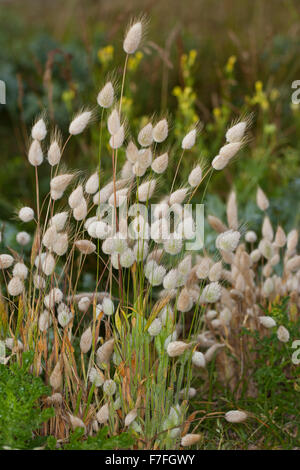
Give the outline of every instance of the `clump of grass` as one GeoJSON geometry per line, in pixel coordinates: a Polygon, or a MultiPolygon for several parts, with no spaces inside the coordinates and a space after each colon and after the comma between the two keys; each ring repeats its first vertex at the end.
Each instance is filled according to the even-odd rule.
{"type": "MultiPolygon", "coordinates": [[[[252,265],[257,266],[258,259],[246,253],[239,227],[234,193],[230,197],[228,207],[228,227],[216,218],[210,220],[220,233],[215,244],[224,259],[214,263],[204,249],[204,256],[186,250],[185,241],[194,240],[197,234],[191,213],[184,210],[184,203],[190,202],[201,186],[206,192],[212,173],[226,168],[245,143],[249,121],[244,119],[230,127],[226,135],[226,142],[206,169],[200,162],[191,172],[185,185],[177,187],[176,180],[182,162],[196,144],[200,126],[195,124],[182,139],[180,156],[174,155],[174,175],[172,185],[164,189],[150,219],[147,211],[163,183],[163,176],[172,159],[164,146],[169,134],[169,125],[165,116],[142,126],[136,138],[129,136],[130,124],[121,113],[128,58],[139,46],[142,37],[143,20],[131,24],[124,41],[125,59],[119,97],[112,82],[108,81],[96,97],[100,108],[100,119],[96,110],[82,109],[70,123],[68,136],[63,140],[55,129],[47,152],[50,168],[49,192],[43,198],[40,192],[38,167],[43,163],[46,146],[47,126],[42,117],[32,127],[32,140],[28,153],[29,162],[34,167],[36,208],[22,207],[18,213],[20,220],[35,227],[32,243],[28,232],[20,232],[16,238],[21,246],[31,243],[31,254],[27,260],[23,252],[0,255],[0,267],[2,271],[1,325],[2,345],[13,351],[8,359],[3,353],[3,362],[20,360],[24,350],[34,352],[32,374],[41,376],[52,392],[45,401],[45,407],[54,405],[55,415],[44,427],[43,433],[73,446],[77,438],[71,432],[80,427],[80,435],[104,437],[102,430],[108,428],[110,439],[130,429],[135,439],[134,447],[146,449],[169,449],[199,445],[202,437],[198,430],[202,420],[195,426],[197,412],[190,414],[189,401],[195,394],[192,383],[199,373],[207,374],[207,363],[216,355],[243,354],[236,325],[245,327],[249,318],[250,328],[262,331],[267,317],[259,321],[257,306],[262,300],[266,304],[281,281],[271,278],[272,267],[278,264],[278,239],[283,247],[283,232],[279,231],[274,245],[271,223],[266,219],[263,229],[264,236],[259,249],[259,257],[263,256],[269,261],[263,269],[264,282],[256,278],[252,265]],[[96,122],[99,128],[98,166],[91,175],[67,170],[61,164],[69,141],[96,122]],[[86,264],[90,257],[95,258],[94,291],[80,291],[82,279],[87,271],[86,264]],[[113,162],[111,179],[103,181],[102,164],[108,157],[113,162]],[[110,136],[108,146],[103,143],[103,128],[107,125],[110,136]],[[125,153],[126,160],[120,170],[120,155],[125,153]],[[215,305],[216,314],[206,311],[215,305]],[[205,354],[200,349],[209,346],[205,354]],[[223,265],[231,265],[231,271],[223,265]]],[[[293,271],[299,271],[298,258],[294,254],[297,242],[296,231],[288,237],[288,251],[285,256],[284,279],[294,285],[293,271]]],[[[227,422],[243,422],[248,415],[228,409],[227,422]]],[[[266,207],[266,200],[260,192],[260,203],[266,207]]],[[[96,441],[87,439],[87,446],[94,446],[96,441]]],[[[288,334],[281,327],[281,339],[288,334]]],[[[244,368],[244,355],[240,362],[244,368]]],[[[237,374],[231,366],[232,375],[237,374]]]]}

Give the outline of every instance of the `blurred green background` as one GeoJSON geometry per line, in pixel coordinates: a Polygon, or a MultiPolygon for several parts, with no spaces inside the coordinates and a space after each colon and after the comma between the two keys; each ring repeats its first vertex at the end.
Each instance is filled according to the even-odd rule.
{"type": "MultiPolygon", "coordinates": [[[[0,221],[11,221],[12,213],[18,205],[31,204],[34,173],[27,160],[28,133],[36,115],[46,110],[49,127],[60,126],[66,133],[71,116],[83,105],[95,106],[97,94],[109,71],[114,70],[115,77],[120,81],[124,59],[122,41],[125,28],[131,17],[145,12],[149,18],[148,33],[142,49],[130,59],[123,108],[128,116],[130,133],[135,137],[146,116],[169,114],[173,138],[169,139],[169,146],[175,154],[167,176],[172,181],[175,164],[179,157],[178,142],[194,122],[201,120],[205,125],[194,151],[186,155],[180,173],[181,182],[185,182],[192,165],[200,158],[211,161],[224,141],[224,134],[229,123],[241,114],[253,112],[254,116],[249,144],[241,153],[239,158],[224,171],[214,176],[206,201],[208,212],[221,216],[224,212],[224,202],[233,184],[237,188],[241,220],[254,228],[260,217],[255,205],[255,191],[259,183],[272,200],[271,217],[276,224],[279,220],[287,230],[300,221],[299,201],[300,179],[300,105],[291,105],[292,82],[300,78],[300,2],[296,0],[267,1],[259,0],[127,0],[84,0],[44,0],[10,1],[0,0],[0,79],[5,81],[7,89],[7,105],[0,105],[0,148],[1,156],[0,189],[0,221]]],[[[94,170],[97,160],[98,133],[96,125],[79,138],[73,139],[64,157],[65,163],[72,168],[94,170]]],[[[41,167],[42,189],[47,192],[49,169],[45,164],[41,167]]],[[[110,158],[103,158],[107,179],[111,176],[110,158]]]]}

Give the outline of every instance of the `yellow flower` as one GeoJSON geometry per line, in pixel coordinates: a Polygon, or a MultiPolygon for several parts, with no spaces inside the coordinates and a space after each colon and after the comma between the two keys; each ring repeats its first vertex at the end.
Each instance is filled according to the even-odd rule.
{"type": "Polygon", "coordinates": [[[132,71],[133,73],[137,69],[144,55],[141,51],[137,51],[134,55],[129,57],[128,64],[128,70],[132,71]]]}
{"type": "Polygon", "coordinates": [[[105,47],[98,50],[98,53],[97,53],[99,61],[104,65],[108,64],[111,60],[112,61],[114,54],[114,47],[111,45],[109,45],[105,47]]]}
{"type": "Polygon", "coordinates": [[[232,72],[237,59],[235,55],[229,57],[225,67],[225,69],[227,73],[231,73],[232,72]]]}

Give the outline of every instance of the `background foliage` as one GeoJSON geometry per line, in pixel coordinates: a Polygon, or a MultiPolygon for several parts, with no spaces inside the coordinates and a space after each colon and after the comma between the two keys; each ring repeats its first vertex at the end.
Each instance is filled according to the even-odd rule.
{"type": "MultiPolygon", "coordinates": [[[[66,130],[71,117],[82,105],[95,106],[95,97],[108,71],[115,67],[115,76],[120,81],[123,28],[130,17],[145,12],[150,19],[148,33],[143,50],[130,60],[128,85],[125,94],[124,107],[130,118],[131,127],[129,131],[135,137],[146,115],[168,111],[173,128],[174,138],[182,136],[195,121],[201,120],[205,126],[196,149],[185,162],[181,177],[185,179],[190,166],[200,157],[210,161],[214,157],[228,123],[242,113],[255,112],[251,140],[239,160],[215,178],[213,183],[218,200],[208,201],[217,210],[218,202],[224,201],[233,182],[236,186],[240,201],[245,209],[244,221],[255,223],[256,215],[252,205],[256,187],[259,183],[270,196],[276,198],[273,219],[284,223],[287,229],[295,223],[299,207],[298,195],[300,183],[299,145],[300,108],[291,104],[291,83],[300,76],[299,64],[296,59],[299,49],[299,2],[292,0],[267,2],[247,0],[240,2],[232,0],[190,0],[188,5],[178,0],[157,2],[153,0],[135,0],[107,2],[99,0],[67,0],[62,3],[56,0],[39,2],[28,0],[25,7],[24,2],[3,0],[0,12],[0,77],[7,84],[7,106],[0,106],[0,148],[2,161],[0,207],[0,219],[7,221],[18,203],[30,203],[31,195],[32,174],[26,160],[29,129],[36,115],[46,110],[51,126],[57,124],[66,130]]],[[[69,167],[95,168],[97,156],[97,132],[92,130],[89,135],[73,142],[64,158],[69,167]]],[[[109,179],[111,170],[108,162],[106,169],[109,179]]],[[[177,154],[174,140],[174,161],[177,154]]]]}

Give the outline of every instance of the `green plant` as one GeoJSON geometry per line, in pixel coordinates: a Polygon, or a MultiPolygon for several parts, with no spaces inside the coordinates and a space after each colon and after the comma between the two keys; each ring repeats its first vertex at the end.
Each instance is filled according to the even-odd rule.
{"type": "Polygon", "coordinates": [[[13,363],[9,366],[0,363],[0,448],[6,447],[17,449],[25,449],[37,447],[43,443],[46,438],[34,434],[53,414],[52,408],[41,410],[40,401],[41,397],[49,393],[49,388],[44,385],[42,379],[31,374],[29,370],[32,364],[33,356],[32,352],[27,352],[22,355],[22,364],[13,363]]]}
{"type": "MultiPolygon", "coordinates": [[[[62,450],[107,450],[126,449],[133,445],[134,441],[133,437],[128,433],[124,432],[116,436],[108,437],[108,427],[106,426],[101,429],[95,436],[88,436],[85,440],[84,435],[84,430],[81,428],[76,428],[75,431],[70,434],[69,443],[64,444],[59,448],[62,450]]],[[[47,440],[47,445],[46,449],[53,450],[57,450],[57,441],[53,436],[49,436],[47,440]]]]}

